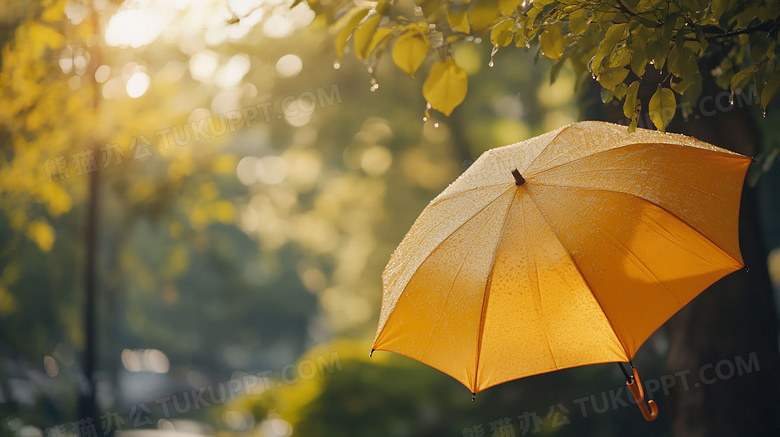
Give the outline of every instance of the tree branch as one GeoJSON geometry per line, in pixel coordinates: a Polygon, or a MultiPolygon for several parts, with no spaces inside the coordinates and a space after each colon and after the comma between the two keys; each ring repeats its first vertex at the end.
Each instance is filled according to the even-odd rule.
{"type": "Polygon", "coordinates": [[[732,31],[718,34],[716,35],[705,37],[706,41],[714,40],[736,36],[743,34],[747,34],[759,31],[764,31],[768,32],[777,25],[776,20],[769,20],[747,28],[732,31]]]}

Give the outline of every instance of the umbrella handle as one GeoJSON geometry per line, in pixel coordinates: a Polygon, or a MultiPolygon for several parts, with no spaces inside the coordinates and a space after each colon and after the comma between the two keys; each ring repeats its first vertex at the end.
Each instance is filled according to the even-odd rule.
{"type": "Polygon", "coordinates": [[[641,382],[638,375],[636,368],[633,368],[633,380],[626,383],[631,393],[635,399],[644,417],[648,421],[652,421],[656,419],[658,414],[658,408],[656,402],[650,399],[645,405],[644,398],[644,394],[641,382]]]}

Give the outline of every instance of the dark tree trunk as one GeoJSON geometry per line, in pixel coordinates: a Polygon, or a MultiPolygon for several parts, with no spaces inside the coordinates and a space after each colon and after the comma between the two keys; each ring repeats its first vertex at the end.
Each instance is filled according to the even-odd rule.
{"type": "MultiPolygon", "coordinates": [[[[665,369],[670,374],[689,371],[687,391],[681,383],[672,388],[666,403],[675,436],[780,436],[780,423],[775,415],[780,409],[778,366],[779,362],[777,316],[766,262],[767,254],[762,237],[755,189],[745,185],[740,214],[740,245],[746,267],[718,281],[668,321],[665,325],[670,343],[665,369]],[[729,364],[736,370],[736,362],[750,363],[753,371],[729,377],[729,364]],[[716,367],[721,360],[720,377],[716,373],[716,367]],[[703,368],[705,380],[699,379],[703,368]]],[[[760,151],[761,133],[753,114],[756,109],[743,104],[748,98],[729,106],[729,94],[717,87],[709,77],[704,82],[702,97],[691,115],[683,117],[679,108],[667,131],[689,135],[718,146],[753,157],[760,151]]],[[[625,122],[621,105],[612,104],[602,105],[598,102],[595,112],[585,112],[591,118],[600,116],[608,121],[625,122]]],[[[640,90],[640,98],[647,103],[661,78],[649,67],[640,90]]],[[[640,125],[648,121],[645,105],[640,125]]],[[[599,89],[589,94],[592,101],[599,89]]]]}

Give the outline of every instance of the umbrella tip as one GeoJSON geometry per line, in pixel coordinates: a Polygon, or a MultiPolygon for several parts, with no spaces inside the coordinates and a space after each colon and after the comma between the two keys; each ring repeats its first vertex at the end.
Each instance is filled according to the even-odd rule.
{"type": "Polygon", "coordinates": [[[476,401],[475,400],[476,393],[473,393],[472,391],[472,402],[476,401]]]}
{"type": "Polygon", "coordinates": [[[370,359],[372,357],[374,350],[375,349],[371,349],[371,351],[369,355],[370,359]]]}
{"type": "Polygon", "coordinates": [[[519,186],[524,184],[525,180],[523,176],[522,176],[517,168],[516,168],[511,171],[511,172],[515,179],[515,184],[519,186]]]}

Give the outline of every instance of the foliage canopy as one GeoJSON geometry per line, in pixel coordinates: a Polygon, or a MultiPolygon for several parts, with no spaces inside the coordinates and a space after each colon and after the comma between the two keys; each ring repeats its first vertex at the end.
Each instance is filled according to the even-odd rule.
{"type": "Polygon", "coordinates": [[[763,111],[776,92],[780,83],[776,60],[780,7],[776,1],[701,0],[436,0],[357,2],[350,0],[321,1],[307,0],[309,5],[332,29],[339,59],[347,49],[350,36],[355,56],[366,64],[370,74],[392,43],[392,61],[407,74],[414,77],[427,57],[437,58],[422,89],[429,106],[448,116],[465,98],[468,86],[466,75],[453,59],[453,46],[465,43],[478,43],[489,37],[493,52],[510,46],[530,48],[537,43],[538,53],[554,61],[550,74],[552,82],[567,61],[580,77],[580,83],[591,78],[600,82],[603,101],[622,100],[624,115],[631,120],[630,130],[635,129],[642,103],[637,93],[649,67],[658,70],[663,78],[648,103],[650,117],[657,128],[663,130],[675,114],[679,102],[696,103],[702,91],[702,75],[712,75],[717,85],[734,93],[753,82],[763,111]]]}

